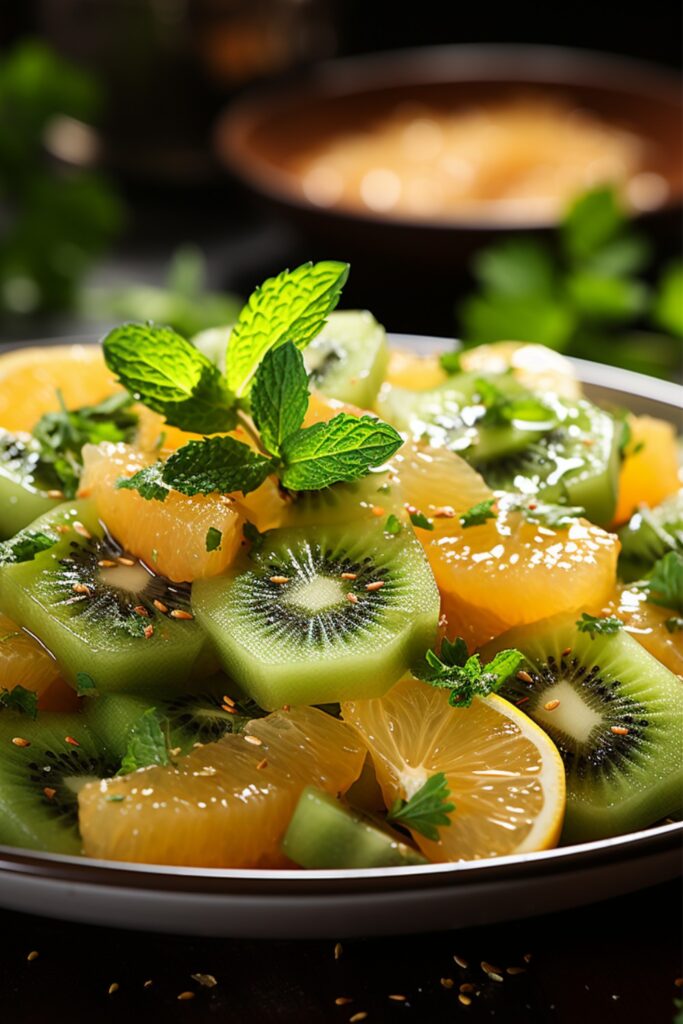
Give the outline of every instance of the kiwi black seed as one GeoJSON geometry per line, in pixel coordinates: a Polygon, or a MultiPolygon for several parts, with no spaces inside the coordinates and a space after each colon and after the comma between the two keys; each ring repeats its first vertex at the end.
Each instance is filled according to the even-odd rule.
{"type": "Polygon", "coordinates": [[[526,658],[516,678],[507,682],[501,693],[542,727],[556,744],[564,762],[567,779],[567,806],[563,840],[582,841],[638,830],[679,809],[683,792],[683,688],[676,677],[624,631],[602,631],[599,621],[591,633],[578,628],[575,615],[561,616],[510,631],[484,647],[481,656],[486,661],[501,649],[517,648],[526,658]]]}
{"type": "Polygon", "coordinates": [[[9,616],[40,639],[55,656],[66,678],[76,684],[79,673],[88,673],[101,693],[134,690],[159,684],[174,691],[182,689],[205,645],[205,637],[191,614],[189,586],[173,583],[158,575],[110,537],[87,502],[73,502],[41,517],[28,528],[60,537],[55,545],[29,561],[0,567],[0,602],[9,616]]]}

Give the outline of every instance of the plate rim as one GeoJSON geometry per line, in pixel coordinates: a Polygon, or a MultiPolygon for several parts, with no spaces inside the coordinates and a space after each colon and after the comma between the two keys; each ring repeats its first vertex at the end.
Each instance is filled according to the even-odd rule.
{"type": "MultiPolygon", "coordinates": [[[[187,867],[108,860],[58,854],[0,845],[0,874],[109,887],[223,895],[316,896],[323,894],[350,894],[375,891],[380,883],[383,891],[409,888],[426,890],[457,883],[506,881],[539,874],[550,875],[597,865],[603,866],[620,861],[625,853],[635,856],[654,856],[680,848],[683,843],[683,822],[673,821],[639,831],[563,847],[475,861],[450,862],[400,867],[311,870],[214,868],[187,867]]],[[[620,368],[578,359],[570,359],[582,383],[599,388],[604,387],[680,410],[683,406],[683,386],[620,368]]],[[[452,338],[389,332],[388,339],[391,347],[428,354],[442,352],[460,344],[452,338]]],[[[79,338],[49,339],[49,344],[99,344],[79,338]]],[[[42,342],[33,340],[10,346],[15,349],[40,346],[42,342]]]]}

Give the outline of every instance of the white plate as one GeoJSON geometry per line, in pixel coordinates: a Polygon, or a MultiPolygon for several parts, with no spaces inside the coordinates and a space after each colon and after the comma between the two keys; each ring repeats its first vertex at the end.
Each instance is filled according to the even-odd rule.
{"type": "MultiPolygon", "coordinates": [[[[402,868],[336,871],[291,871],[176,868],[118,863],[38,853],[0,846],[0,906],[8,909],[109,926],[199,935],[274,938],[329,937],[406,933],[469,926],[554,911],[616,896],[675,877],[680,872],[683,823],[673,823],[621,837],[543,852],[458,864],[440,864],[402,868]]],[[[575,361],[588,397],[671,420],[680,427],[683,387],[591,362],[575,361]]],[[[440,339],[396,335],[391,342],[398,347],[434,351],[453,345],[440,339]]]]}

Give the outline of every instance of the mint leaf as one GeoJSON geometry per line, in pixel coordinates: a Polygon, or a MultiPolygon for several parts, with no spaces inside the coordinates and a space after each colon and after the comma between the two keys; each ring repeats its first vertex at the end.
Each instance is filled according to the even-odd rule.
{"type": "Polygon", "coordinates": [[[588,633],[592,639],[597,635],[601,636],[606,635],[613,635],[619,632],[623,627],[623,622],[618,618],[613,616],[605,617],[596,617],[587,613],[583,613],[580,619],[575,623],[579,632],[588,633]]]}
{"type": "Polygon", "coordinates": [[[566,281],[566,288],[573,307],[586,322],[605,323],[610,322],[617,323],[630,320],[642,313],[647,308],[649,297],[648,289],[642,282],[629,278],[616,277],[590,270],[580,270],[570,275],[566,281]]]}
{"type": "Polygon", "coordinates": [[[426,655],[424,665],[415,670],[416,677],[435,687],[449,690],[449,704],[453,707],[461,708],[470,706],[475,696],[485,697],[492,692],[496,692],[518,670],[524,659],[519,651],[512,649],[500,651],[486,666],[482,666],[479,653],[467,658],[467,648],[464,641],[460,637],[453,645],[444,640],[440,657],[430,650],[426,655]]]}
{"type": "Polygon", "coordinates": [[[417,528],[432,531],[434,530],[434,525],[433,520],[430,519],[418,510],[413,510],[409,512],[410,520],[413,526],[417,528]]]}
{"type": "Polygon", "coordinates": [[[274,455],[279,454],[282,442],[300,428],[307,410],[309,397],[308,378],[301,353],[292,342],[288,341],[277,348],[267,352],[256,373],[250,399],[252,416],[261,436],[264,447],[274,455]]]}
{"type": "Polygon", "coordinates": [[[234,326],[228,345],[226,364],[227,384],[238,397],[244,396],[248,391],[257,368],[268,350],[289,340],[301,350],[320,332],[327,316],[336,306],[349,271],[349,264],[333,261],[326,261],[315,264],[306,263],[292,271],[284,271],[276,277],[267,280],[253,292],[234,326]]]}
{"type": "Polygon", "coordinates": [[[82,672],[78,672],[76,675],[76,691],[78,696],[93,696],[97,695],[97,689],[95,681],[88,673],[82,672]]]}
{"type": "Polygon", "coordinates": [[[151,409],[163,415],[169,424],[184,430],[208,433],[230,430],[235,424],[234,399],[217,367],[183,337],[167,327],[128,323],[115,328],[104,338],[103,349],[106,363],[126,389],[151,409]]]}
{"type": "Polygon", "coordinates": [[[206,534],[205,541],[206,551],[209,552],[220,549],[222,541],[222,532],[216,528],[210,526],[206,534]]]}
{"type": "Polygon", "coordinates": [[[442,642],[438,660],[440,663],[449,666],[463,666],[467,661],[469,656],[467,644],[462,637],[459,637],[453,642],[444,637],[442,642]]]}
{"type": "Polygon", "coordinates": [[[452,375],[462,372],[461,359],[461,351],[453,351],[444,353],[440,356],[439,361],[441,367],[447,375],[452,375]]]}
{"type": "Polygon", "coordinates": [[[341,413],[327,422],[322,422],[301,430],[287,438],[282,445],[282,468],[280,479],[284,486],[292,490],[317,490],[337,482],[354,480],[365,475],[369,469],[383,464],[402,446],[403,440],[393,427],[372,416],[355,417],[347,413],[341,413]]]}
{"type": "Polygon", "coordinates": [[[27,531],[22,531],[13,538],[0,544],[0,565],[20,563],[33,560],[38,554],[53,547],[57,542],[57,538],[40,531],[27,531]]]}
{"type": "Polygon", "coordinates": [[[124,489],[137,490],[140,495],[147,500],[164,501],[169,492],[169,488],[163,481],[162,475],[163,463],[157,462],[138,471],[131,478],[119,478],[116,483],[116,489],[124,489]]]}
{"type": "Polygon", "coordinates": [[[455,804],[449,801],[450,791],[445,774],[440,772],[431,776],[414,794],[408,801],[396,799],[387,813],[387,821],[403,826],[421,834],[431,841],[438,841],[439,836],[438,828],[452,824],[450,816],[455,809],[455,804]]]}
{"type": "Polygon", "coordinates": [[[492,343],[505,338],[532,338],[536,342],[562,351],[568,344],[575,327],[575,316],[570,308],[556,299],[543,297],[530,297],[506,294],[502,295],[485,293],[472,295],[464,301],[459,308],[464,336],[468,344],[492,343]]]}
{"type": "Polygon", "coordinates": [[[511,239],[478,252],[473,263],[473,270],[475,275],[485,289],[501,295],[524,296],[552,296],[554,281],[554,271],[552,259],[544,247],[535,241],[511,239]]]}
{"type": "Polygon", "coordinates": [[[392,513],[387,517],[384,528],[384,532],[390,535],[397,535],[402,529],[401,523],[397,516],[392,513]]]}
{"type": "Polygon", "coordinates": [[[648,592],[647,601],[662,607],[669,608],[683,614],[683,553],[676,551],[672,551],[656,562],[654,567],[642,585],[648,592]]]}
{"type": "Polygon", "coordinates": [[[597,251],[615,238],[625,224],[626,216],[613,186],[599,186],[578,196],[571,204],[565,215],[561,228],[561,236],[564,248],[570,259],[579,261],[595,255],[597,251]]]}
{"type": "Polygon", "coordinates": [[[26,715],[32,719],[36,719],[38,712],[38,698],[36,693],[27,689],[20,685],[16,685],[11,690],[4,688],[0,692],[0,710],[5,709],[14,710],[26,715]]]}
{"type": "Polygon", "coordinates": [[[257,488],[275,468],[274,461],[261,455],[249,446],[229,436],[221,436],[190,442],[175,451],[161,466],[161,475],[163,482],[172,488],[186,495],[240,492],[245,494],[257,488]]]}
{"type": "Polygon", "coordinates": [[[155,708],[150,707],[143,714],[130,731],[126,749],[118,775],[124,775],[152,765],[168,765],[170,761],[168,742],[163,730],[155,708]]]}
{"type": "Polygon", "coordinates": [[[659,280],[657,296],[654,307],[654,319],[658,325],[678,338],[683,338],[683,262],[675,262],[667,267],[659,280]]]}
{"type": "Polygon", "coordinates": [[[477,503],[460,516],[460,524],[463,528],[467,528],[483,524],[490,519],[495,519],[498,513],[496,507],[497,502],[496,498],[490,498],[477,503]]]}

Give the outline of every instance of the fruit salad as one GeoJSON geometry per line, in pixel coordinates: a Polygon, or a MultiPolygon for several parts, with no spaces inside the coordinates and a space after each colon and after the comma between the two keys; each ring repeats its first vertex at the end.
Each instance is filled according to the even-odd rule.
{"type": "Polygon", "coordinates": [[[284,272],[256,288],[235,323],[186,339],[164,325],[126,323],[111,329],[100,345],[20,349],[0,357],[0,844],[107,860],[220,868],[386,868],[501,857],[636,831],[680,814],[683,773],[683,514],[678,441],[670,423],[592,403],[564,357],[532,343],[506,342],[437,356],[395,350],[370,312],[336,309],[349,267],[330,260],[284,272]]]}

